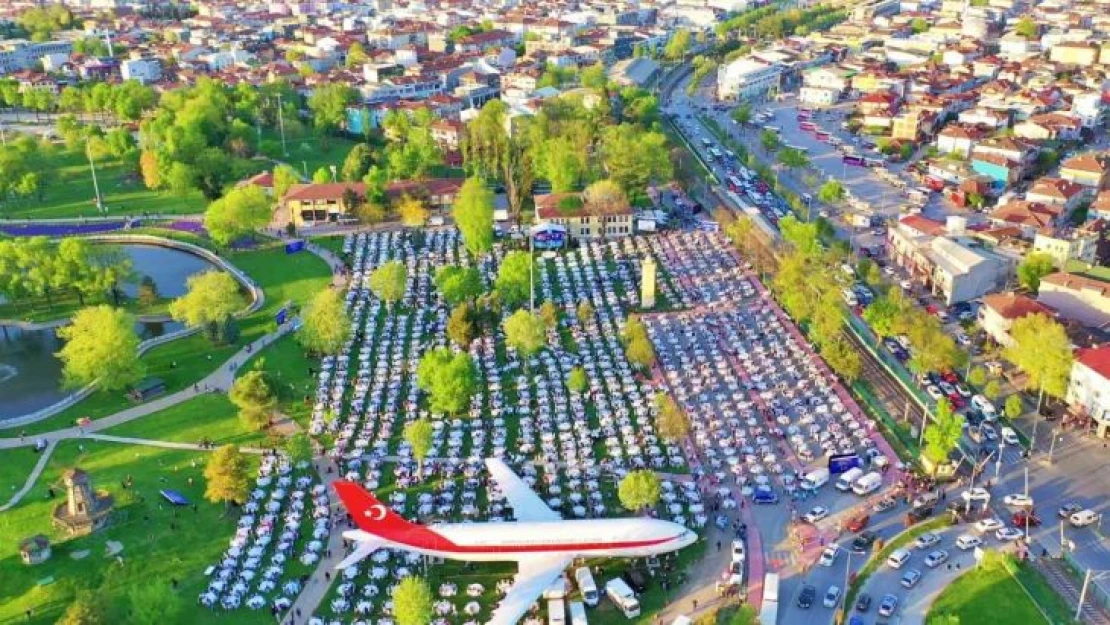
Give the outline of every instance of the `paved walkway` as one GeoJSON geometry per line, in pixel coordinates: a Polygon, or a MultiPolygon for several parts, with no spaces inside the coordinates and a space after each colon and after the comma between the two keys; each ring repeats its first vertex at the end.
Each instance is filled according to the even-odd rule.
{"type": "MultiPolygon", "coordinates": [[[[99,434],[87,434],[82,438],[110,442],[132,444],[169,449],[197,451],[213,451],[219,448],[219,445],[204,446],[199,444],[165,441],[149,439],[99,434]]],[[[239,447],[240,452],[259,455],[263,454],[266,450],[254,447],[239,447]]]]}
{"type": "Polygon", "coordinates": [[[58,441],[51,441],[41,453],[40,457],[25,483],[12,497],[8,502],[0,506],[0,513],[4,512],[18,504],[22,499],[31,489],[44,469],[49,459],[56,447],[58,441]]]}
{"type": "MultiPolygon", "coordinates": [[[[296,599],[281,621],[281,625],[296,625],[306,623],[327,595],[331,584],[338,574],[336,567],[347,554],[343,543],[342,532],[346,525],[345,521],[346,515],[345,510],[333,499],[331,506],[332,529],[324,555],[296,599]]],[[[339,467],[332,458],[319,458],[313,463],[330,497],[334,490],[331,485],[341,477],[339,467]]]]}

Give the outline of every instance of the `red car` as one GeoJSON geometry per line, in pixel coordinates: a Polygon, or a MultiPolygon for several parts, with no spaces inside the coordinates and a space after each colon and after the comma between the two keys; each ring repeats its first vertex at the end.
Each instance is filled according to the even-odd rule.
{"type": "Polygon", "coordinates": [[[863,515],[853,519],[846,525],[849,532],[859,532],[868,526],[869,520],[869,515],[863,515]]]}
{"type": "Polygon", "coordinates": [[[1041,525],[1041,521],[1034,511],[1028,510],[1022,510],[1013,514],[1011,521],[1013,526],[1020,529],[1025,527],[1027,520],[1029,526],[1033,527],[1041,525]]]}
{"type": "Polygon", "coordinates": [[[942,372],[941,376],[943,379],[951,384],[956,384],[960,381],[959,376],[954,372],[952,371],[942,372]]]}

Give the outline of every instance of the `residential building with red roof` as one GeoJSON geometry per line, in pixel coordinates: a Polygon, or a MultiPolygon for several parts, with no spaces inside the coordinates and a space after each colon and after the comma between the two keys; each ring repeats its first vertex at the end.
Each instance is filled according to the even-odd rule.
{"type": "Polygon", "coordinates": [[[552,193],[535,196],[537,224],[553,224],[565,227],[568,235],[572,240],[581,241],[629,236],[633,234],[633,212],[627,201],[608,209],[591,206],[584,201],[581,193],[552,193]]]}
{"type": "Polygon", "coordinates": [[[1038,291],[1037,300],[1057,310],[1061,317],[1073,320],[1093,328],[1110,329],[1110,282],[1095,279],[1090,277],[1062,272],[1058,272],[1042,277],[1038,291]]]}
{"type": "MultiPolygon", "coordinates": [[[[331,182],[330,183],[293,184],[281,199],[285,209],[297,225],[308,223],[333,222],[352,217],[358,206],[366,199],[366,184],[361,182],[331,182]]],[[[390,200],[395,200],[406,194],[423,198],[430,209],[446,210],[451,207],[464,180],[460,178],[434,178],[417,181],[398,181],[387,184],[386,194],[390,200]]]]}
{"type": "Polygon", "coordinates": [[[1055,317],[1055,311],[1048,306],[1026,295],[1013,292],[987,294],[982,297],[982,304],[979,309],[978,318],[980,324],[986,334],[999,344],[1008,347],[1014,345],[1014,341],[1009,333],[1015,321],[1029,315],[1040,314],[1050,317],[1055,317]]]}
{"type": "Polygon", "coordinates": [[[1101,438],[1105,437],[1110,426],[1110,344],[1096,347],[1076,350],[1066,397],[1069,406],[1073,412],[1089,416],[1095,423],[1097,435],[1101,438]]]}

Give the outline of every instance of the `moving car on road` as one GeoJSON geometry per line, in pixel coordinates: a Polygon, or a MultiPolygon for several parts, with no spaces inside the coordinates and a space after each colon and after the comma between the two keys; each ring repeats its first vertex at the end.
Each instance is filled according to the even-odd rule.
{"type": "Polygon", "coordinates": [[[965,551],[982,545],[983,541],[981,537],[970,534],[962,534],[957,538],[956,543],[957,548],[965,551]]]}
{"type": "Polygon", "coordinates": [[[1009,542],[1017,539],[1023,536],[1022,530],[1012,527],[1005,527],[996,531],[995,535],[998,540],[1002,542],[1009,542]]]}
{"type": "Polygon", "coordinates": [[[863,593],[858,596],[855,609],[860,612],[867,612],[872,602],[870,595],[863,593]]]}
{"type": "Polygon", "coordinates": [[[841,589],[835,585],[831,585],[827,590],[824,597],[823,604],[827,608],[834,608],[839,604],[841,593],[841,589]]]}
{"type": "Polygon", "coordinates": [[[803,516],[803,520],[811,524],[814,524],[828,517],[830,512],[827,508],[820,506],[816,506],[803,516]]]}
{"type": "Polygon", "coordinates": [[[864,531],[855,538],[851,544],[850,548],[853,553],[862,554],[869,550],[877,537],[876,533],[868,531],[864,531]]]}
{"type": "Polygon", "coordinates": [[[929,568],[935,568],[948,560],[949,556],[948,552],[943,549],[938,549],[929,553],[924,560],[925,566],[929,568]]]}
{"type": "Polygon", "coordinates": [[[907,589],[911,589],[917,585],[923,575],[919,569],[908,569],[903,575],[900,581],[900,584],[907,589]]]}
{"type": "Polygon", "coordinates": [[[1099,515],[1092,510],[1088,509],[1085,509],[1073,514],[1069,517],[1069,521],[1073,526],[1078,528],[1088,526],[1094,523],[1098,520],[1099,515]]]}
{"type": "Polygon", "coordinates": [[[1034,510],[1030,509],[1023,509],[1014,514],[1011,519],[1012,526],[1022,528],[1027,526],[1034,527],[1041,525],[1041,519],[1036,515],[1034,510]]]}
{"type": "Polygon", "coordinates": [[[1083,506],[1074,502],[1067,502],[1061,506],[1061,507],[1058,511],[1058,518],[1067,519],[1076,513],[1083,510],[1083,506]]]}
{"type": "Polygon", "coordinates": [[[976,530],[982,533],[985,533],[995,531],[1004,527],[1004,525],[1001,520],[992,517],[980,520],[975,525],[976,530]]]}
{"type": "Polygon", "coordinates": [[[899,602],[898,597],[892,594],[887,594],[882,597],[878,610],[879,616],[889,617],[893,615],[897,608],[899,602]]]}
{"type": "Polygon", "coordinates": [[[1009,494],[1004,497],[1003,502],[1005,505],[1015,507],[1032,507],[1034,503],[1032,498],[1027,495],[1018,493],[1016,494],[1009,494]]]}
{"type": "Polygon", "coordinates": [[[939,543],[941,539],[939,535],[933,532],[928,532],[921,535],[916,539],[914,544],[915,548],[923,550],[923,549],[927,549],[939,543]]]}
{"type": "Polygon", "coordinates": [[[797,606],[802,609],[809,609],[812,605],[814,599],[816,595],[816,588],[811,585],[805,585],[802,590],[797,599],[797,606]]]}
{"type": "Polygon", "coordinates": [[[839,548],[837,544],[834,543],[827,546],[822,553],[819,559],[819,564],[823,566],[829,567],[833,565],[839,552],[839,548]]]}

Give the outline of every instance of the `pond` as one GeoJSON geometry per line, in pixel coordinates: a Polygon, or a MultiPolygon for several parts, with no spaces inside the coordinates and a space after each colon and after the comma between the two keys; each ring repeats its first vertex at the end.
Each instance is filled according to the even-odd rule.
{"type": "MultiPolygon", "coordinates": [[[[11,326],[0,326],[0,422],[41,410],[65,398],[69,392],[60,387],[62,364],[54,355],[62,346],[55,329],[25,330],[11,326]]],[[[118,246],[132,259],[135,274],[151,276],[163,297],[176,297],[185,293],[186,281],[191,276],[215,267],[209,261],[177,249],[148,245],[127,244],[118,246]]],[[[176,322],[140,322],[135,329],[143,340],[179,330],[184,326],[176,322]]],[[[133,297],[137,291],[136,284],[127,284],[123,290],[133,297]]]]}

